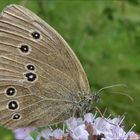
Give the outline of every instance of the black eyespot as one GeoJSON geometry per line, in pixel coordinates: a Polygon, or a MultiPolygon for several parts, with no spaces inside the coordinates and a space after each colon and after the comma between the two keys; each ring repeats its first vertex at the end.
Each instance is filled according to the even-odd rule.
{"type": "Polygon", "coordinates": [[[27,78],[27,80],[32,82],[33,81],[37,78],[36,74],[29,72],[30,73],[26,73],[25,75],[27,78]]]}
{"type": "Polygon", "coordinates": [[[16,92],[14,88],[11,87],[6,90],[6,94],[9,96],[13,96],[16,92]]]}
{"type": "Polygon", "coordinates": [[[8,104],[8,109],[12,110],[16,110],[18,108],[18,104],[17,101],[10,101],[8,104]]]}
{"type": "Polygon", "coordinates": [[[35,70],[35,66],[31,64],[28,64],[27,67],[28,70],[35,70]]]}
{"type": "Polygon", "coordinates": [[[39,39],[40,37],[40,33],[36,31],[35,31],[31,33],[32,37],[35,39],[39,39]]]}
{"type": "Polygon", "coordinates": [[[21,117],[22,116],[18,113],[14,114],[12,118],[15,120],[19,120],[21,117]]]}
{"type": "Polygon", "coordinates": [[[27,45],[21,45],[19,49],[21,50],[19,51],[23,51],[21,52],[25,53],[29,52],[29,46],[27,45]]]}

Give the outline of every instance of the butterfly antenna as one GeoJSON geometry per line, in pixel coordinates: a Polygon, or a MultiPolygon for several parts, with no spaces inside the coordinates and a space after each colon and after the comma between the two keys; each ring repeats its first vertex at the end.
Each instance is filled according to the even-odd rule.
{"type": "Polygon", "coordinates": [[[130,102],[134,102],[134,100],[131,96],[126,93],[116,92],[111,92],[111,93],[123,95],[127,97],[132,101],[130,102]]]}
{"type": "Polygon", "coordinates": [[[127,88],[126,84],[117,84],[115,85],[107,86],[102,88],[99,90],[98,91],[97,93],[96,91],[96,95],[99,95],[103,90],[116,87],[121,87],[122,86],[127,88]]]}

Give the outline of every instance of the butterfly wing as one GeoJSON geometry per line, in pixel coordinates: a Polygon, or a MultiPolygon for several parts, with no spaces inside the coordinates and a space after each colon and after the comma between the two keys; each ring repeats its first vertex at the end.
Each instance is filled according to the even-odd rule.
{"type": "Polygon", "coordinates": [[[1,103],[0,112],[0,123],[4,125],[9,128],[14,129],[20,127],[25,127],[30,125],[35,126],[42,126],[45,124],[54,123],[66,119],[70,114],[69,110],[72,108],[74,102],[78,101],[79,99],[78,93],[87,94],[89,93],[89,86],[87,78],[85,73],[79,61],[73,52],[64,40],[55,30],[29,10],[17,5],[10,5],[1,13],[0,20],[0,105],[1,103]]]}

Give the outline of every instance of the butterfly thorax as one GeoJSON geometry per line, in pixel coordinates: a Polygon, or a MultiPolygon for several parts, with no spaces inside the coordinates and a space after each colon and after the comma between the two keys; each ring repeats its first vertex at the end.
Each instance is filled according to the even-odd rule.
{"type": "Polygon", "coordinates": [[[91,95],[85,95],[87,96],[82,96],[81,100],[77,102],[76,101],[73,105],[73,110],[74,116],[79,117],[83,116],[82,115],[90,110],[91,103],[93,98],[92,97],[91,95]]]}
{"type": "Polygon", "coordinates": [[[80,101],[79,101],[75,103],[74,104],[73,110],[75,114],[75,116],[79,117],[84,115],[82,114],[86,114],[85,113],[90,111],[91,110],[91,106],[93,102],[97,102],[99,98],[98,97],[96,94],[90,94],[88,95],[82,96],[80,101]]]}

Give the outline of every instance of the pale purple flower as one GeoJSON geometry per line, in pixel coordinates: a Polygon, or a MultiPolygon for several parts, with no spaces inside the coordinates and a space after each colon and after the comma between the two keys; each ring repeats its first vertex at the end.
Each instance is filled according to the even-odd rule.
{"type": "Polygon", "coordinates": [[[60,129],[56,129],[53,131],[49,130],[51,129],[48,129],[41,131],[38,135],[36,139],[36,140],[40,140],[42,138],[46,139],[44,140],[49,140],[51,136],[52,137],[56,139],[62,138],[64,136],[64,132],[60,129]]]}
{"type": "Polygon", "coordinates": [[[85,130],[85,125],[83,124],[79,126],[72,130],[71,129],[70,135],[72,139],[73,137],[73,140],[88,140],[89,133],[85,130]]]}
{"type": "Polygon", "coordinates": [[[120,125],[121,119],[120,117],[115,117],[117,118],[113,118],[110,122],[115,125],[116,123],[116,125],[120,125]]]}
{"type": "Polygon", "coordinates": [[[106,121],[106,119],[99,117],[97,119],[96,117],[94,124],[93,123],[94,132],[97,136],[98,135],[102,133],[104,134],[105,132],[106,134],[109,133],[110,129],[110,123],[106,121]]]}
{"type": "MultiPolygon", "coordinates": [[[[27,136],[24,140],[34,140],[31,136],[27,136]]],[[[21,140],[22,140],[22,139],[21,138],[21,140]]]]}
{"type": "Polygon", "coordinates": [[[53,132],[53,137],[56,139],[58,139],[64,136],[64,132],[60,129],[55,129],[53,132]]]}
{"type": "Polygon", "coordinates": [[[129,140],[139,140],[140,138],[138,135],[139,134],[134,133],[136,132],[131,131],[129,134],[129,140]]]}
{"type": "Polygon", "coordinates": [[[95,117],[96,116],[91,113],[88,113],[84,115],[84,121],[88,123],[93,123],[95,117]]]}
{"type": "Polygon", "coordinates": [[[36,129],[32,127],[33,128],[19,128],[14,131],[15,135],[15,139],[18,140],[25,140],[25,138],[27,138],[31,132],[32,132],[36,129]]]}
{"type": "Polygon", "coordinates": [[[76,126],[77,128],[77,122],[76,118],[72,117],[67,120],[66,121],[67,128],[70,130],[75,128],[76,126]]]}
{"type": "Polygon", "coordinates": [[[118,126],[111,126],[109,131],[107,132],[108,131],[104,132],[101,132],[104,134],[105,138],[102,139],[104,140],[127,140],[126,136],[125,138],[126,133],[123,129],[118,126]]]}
{"type": "MultiPolygon", "coordinates": [[[[120,118],[109,119],[103,118],[98,117],[95,121],[93,125],[94,133],[98,135],[103,134],[104,134],[104,137],[106,137],[101,139],[104,140],[128,140],[128,136],[126,132],[124,131],[122,127],[120,127],[120,122],[122,122],[120,118]]],[[[122,119],[124,119],[123,117],[122,119]]]]}
{"type": "Polygon", "coordinates": [[[82,118],[78,118],[76,119],[77,125],[78,126],[84,123],[83,119],[82,118]]]}
{"type": "MultiPolygon", "coordinates": [[[[46,129],[40,132],[38,132],[38,136],[37,136],[36,140],[41,140],[41,138],[45,138],[43,139],[48,140],[50,139],[50,137],[54,139],[61,140],[64,138],[68,137],[72,140],[88,140],[89,138],[94,140],[98,138],[102,140],[131,140],[137,136],[138,138],[138,135],[137,135],[131,131],[133,128],[133,126],[127,134],[121,126],[122,121],[123,123],[124,118],[118,117],[111,119],[112,118],[97,117],[96,119],[96,113],[94,116],[92,113],[88,113],[84,115],[84,118],[76,118],[72,117],[65,121],[67,122],[65,122],[67,130],[58,128],[54,130],[50,129],[46,129]]],[[[36,129],[26,128],[28,129],[23,128],[21,129],[17,129],[15,132],[16,139],[21,140],[33,140],[31,136],[30,137],[30,132],[34,131],[36,129]]]]}
{"type": "Polygon", "coordinates": [[[53,134],[51,130],[50,129],[46,129],[42,131],[38,134],[38,135],[36,139],[36,140],[40,140],[42,136],[44,139],[49,139],[50,136],[53,136],[53,134]]]}

